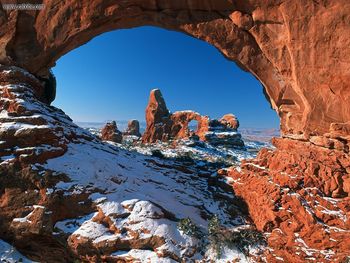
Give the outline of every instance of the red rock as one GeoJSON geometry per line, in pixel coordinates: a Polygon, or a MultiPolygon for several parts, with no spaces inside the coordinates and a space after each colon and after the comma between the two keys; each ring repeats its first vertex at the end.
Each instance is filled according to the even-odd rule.
{"type": "Polygon", "coordinates": [[[196,136],[201,140],[209,143],[215,145],[238,146],[243,147],[244,143],[241,138],[241,135],[236,132],[239,125],[238,119],[232,114],[225,115],[219,120],[212,120],[207,116],[203,116],[196,112],[188,110],[186,111],[177,111],[170,114],[163,97],[159,89],[151,91],[149,103],[146,109],[146,129],[142,139],[144,143],[152,143],[158,141],[166,141],[180,139],[187,139],[196,136]],[[192,121],[197,121],[197,126],[195,130],[191,130],[189,126],[192,121]]]}
{"type": "Polygon", "coordinates": [[[124,131],[124,135],[130,135],[134,136],[141,137],[140,130],[140,125],[138,120],[131,120],[128,122],[128,126],[125,132],[124,131]]]}
{"type": "Polygon", "coordinates": [[[245,30],[250,30],[254,23],[252,17],[248,14],[243,14],[243,13],[239,11],[235,11],[229,16],[233,23],[239,27],[240,28],[244,29],[245,30]]]}
{"type": "Polygon", "coordinates": [[[230,128],[236,130],[239,128],[239,122],[236,116],[232,114],[226,114],[219,120],[222,124],[228,128],[230,128]]]}
{"type": "Polygon", "coordinates": [[[132,0],[124,2],[108,3],[104,0],[91,1],[83,0],[79,2],[51,0],[45,3],[45,8],[39,11],[21,11],[19,16],[14,10],[3,10],[0,15],[1,30],[0,41],[0,63],[19,66],[38,76],[49,78],[49,70],[61,56],[87,42],[99,34],[113,30],[152,24],[163,28],[182,32],[212,44],[228,59],[236,62],[241,68],[252,73],[262,83],[266,97],[281,118],[281,133],[287,136],[298,136],[306,139],[311,135],[323,135],[335,129],[345,131],[342,136],[348,136],[350,118],[349,103],[350,91],[349,87],[350,76],[347,70],[350,54],[348,27],[348,15],[350,11],[348,0],[326,1],[310,1],[306,3],[300,0],[283,2],[279,1],[242,0],[238,1],[215,0],[195,1],[158,1],[132,0]]]}
{"type": "Polygon", "coordinates": [[[167,140],[170,132],[171,123],[169,118],[170,114],[162,95],[159,89],[155,89],[150,92],[149,102],[146,109],[146,129],[144,133],[142,138],[143,142],[153,142],[158,141],[167,140]]]}
{"type": "Polygon", "coordinates": [[[117,125],[115,121],[111,121],[113,122],[109,122],[102,128],[101,133],[101,139],[105,141],[111,141],[117,143],[121,143],[122,141],[122,133],[118,130],[117,125]]]}
{"type": "MultiPolygon", "coordinates": [[[[9,74],[0,68],[0,84],[24,84],[25,88],[16,87],[17,91],[1,89],[0,109],[8,111],[8,116],[1,120],[2,127],[14,121],[16,117],[24,117],[24,122],[36,126],[48,120],[35,115],[55,117],[56,121],[48,122],[54,129],[44,131],[42,139],[39,131],[24,133],[31,135],[33,150],[30,162],[34,162],[37,155],[45,156],[40,161],[45,162],[48,147],[59,150],[54,155],[62,154],[68,141],[80,136],[93,140],[87,135],[76,135],[68,122],[68,117],[56,110],[43,104],[52,101],[52,86],[46,87],[38,78],[49,80],[49,70],[61,56],[100,34],[114,29],[127,28],[150,24],[172,30],[180,31],[212,44],[228,59],[234,61],[242,68],[250,72],[262,83],[266,97],[280,118],[282,135],[294,140],[283,139],[275,140],[276,150],[262,150],[256,160],[242,164],[242,173],[231,171],[231,176],[241,183],[234,183],[235,192],[246,201],[253,220],[259,228],[273,231],[268,241],[274,252],[265,252],[268,262],[277,262],[276,256],[282,257],[285,262],[305,262],[309,246],[316,261],[326,261],[323,253],[330,248],[335,252],[331,262],[343,262],[349,254],[350,244],[348,220],[338,220],[333,214],[324,215],[317,202],[326,208],[336,204],[332,209],[349,216],[349,144],[350,132],[349,87],[350,79],[349,68],[350,48],[349,19],[350,7],[348,0],[326,1],[262,1],[258,0],[236,1],[213,0],[197,1],[153,1],[139,0],[121,1],[110,3],[104,0],[90,1],[68,1],[50,0],[45,2],[45,9],[38,11],[0,10],[0,63],[6,65],[16,65],[26,69],[39,78],[31,76],[18,70],[9,74]],[[28,108],[20,99],[40,105],[38,112],[28,108]],[[299,234],[306,246],[298,240],[295,234],[299,234]],[[347,231],[336,232],[337,227],[347,231]],[[332,224],[335,228],[328,228],[326,224],[332,224]],[[337,199],[328,199],[324,196],[333,197],[337,199]]],[[[21,162],[17,148],[23,151],[21,143],[29,143],[16,137],[16,129],[9,129],[0,134],[0,156],[15,156],[14,161],[1,170],[0,180],[11,175],[11,183],[16,184],[24,180],[24,184],[15,188],[6,181],[0,184],[6,191],[2,189],[1,230],[4,234],[8,229],[9,214],[19,214],[24,212],[26,198],[41,199],[32,191],[23,195],[23,189],[40,185],[42,181],[29,178],[24,168],[30,164],[21,162]],[[9,194],[10,189],[18,191],[9,194]],[[18,174],[13,172],[17,166],[18,174]]],[[[36,255],[36,259],[71,261],[66,252],[57,253],[61,248],[48,237],[31,237],[21,241],[22,248],[29,244],[42,254],[36,255]]],[[[162,136],[171,134],[172,123],[161,121],[161,128],[150,127],[146,141],[168,139],[162,136]]],[[[200,121],[204,131],[209,129],[209,121],[200,121]]],[[[161,112],[160,116],[169,116],[161,112]]]]}
{"type": "MultiPolygon", "coordinates": [[[[348,217],[350,210],[348,204],[350,196],[348,185],[349,177],[350,157],[348,153],[342,151],[316,146],[311,143],[288,139],[273,139],[276,150],[261,150],[256,159],[243,161],[240,172],[233,168],[228,170],[227,174],[237,181],[233,185],[235,193],[244,199],[248,206],[250,215],[258,229],[272,233],[268,241],[275,254],[287,261],[293,259],[292,262],[304,262],[308,255],[300,251],[309,251],[316,260],[322,262],[326,261],[327,248],[337,251],[330,261],[335,262],[342,262],[350,250],[349,242],[343,240],[350,240],[350,221],[348,217]],[[340,239],[344,242],[336,242],[340,239]]],[[[269,262],[275,262],[275,258],[268,254],[269,262]]]]}
{"type": "MultiPolygon", "coordinates": [[[[47,197],[46,190],[60,181],[68,180],[62,175],[58,174],[52,175],[52,172],[36,167],[45,164],[47,160],[61,156],[67,151],[68,143],[77,140],[88,141],[95,140],[92,136],[72,123],[71,119],[60,110],[47,104],[51,101],[45,92],[46,84],[21,68],[0,66],[0,110],[1,114],[0,123],[0,204],[0,238],[8,241],[26,255],[39,261],[43,259],[48,262],[72,262],[71,254],[62,243],[53,236],[53,219],[58,218],[66,213],[66,218],[75,214],[81,215],[89,211],[89,209],[67,197],[56,195],[51,198],[47,197]],[[51,203],[56,204],[51,207],[51,203]]],[[[86,194],[83,199],[87,199],[86,194]]]]}

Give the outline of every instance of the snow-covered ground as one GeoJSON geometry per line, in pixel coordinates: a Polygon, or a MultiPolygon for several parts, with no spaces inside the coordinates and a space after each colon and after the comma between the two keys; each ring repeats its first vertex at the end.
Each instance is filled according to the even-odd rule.
{"type": "MultiPolygon", "coordinates": [[[[122,144],[115,144],[119,147],[131,151],[135,151],[147,155],[153,155],[155,151],[160,152],[166,158],[187,158],[189,157],[199,161],[208,161],[214,163],[219,163],[223,165],[230,166],[234,165],[235,166],[239,165],[242,160],[255,158],[258,152],[262,148],[274,148],[270,142],[244,139],[245,147],[234,147],[214,146],[202,141],[184,140],[179,140],[167,142],[160,142],[149,144],[143,144],[140,139],[134,136],[124,136],[122,144]]],[[[100,136],[100,129],[93,127],[85,127],[88,131],[97,136],[100,136]]]]}
{"type": "MultiPolygon", "coordinates": [[[[127,150],[120,146],[112,143],[100,143],[85,141],[79,143],[71,143],[65,155],[48,161],[44,166],[38,165],[38,169],[52,170],[56,175],[63,174],[70,176],[67,182],[59,182],[55,187],[47,190],[48,194],[54,194],[63,190],[65,195],[89,194],[89,198],[96,206],[95,212],[84,216],[64,220],[56,223],[55,235],[69,235],[69,240],[75,244],[81,242],[85,244],[89,243],[94,247],[105,246],[106,256],[119,259],[123,255],[128,259],[132,255],[142,262],[147,262],[156,256],[160,259],[153,262],[175,262],[179,260],[196,260],[205,259],[208,255],[201,254],[202,249],[198,238],[186,235],[178,229],[178,220],[188,218],[204,233],[208,233],[208,220],[214,215],[218,216],[223,226],[228,229],[234,229],[247,223],[246,219],[235,204],[236,199],[226,182],[225,178],[219,178],[216,172],[217,168],[212,163],[205,160],[185,160],[160,158],[139,153],[140,149],[127,150]]],[[[221,256],[245,259],[245,255],[235,249],[226,248],[221,256]]],[[[181,150],[192,147],[183,145],[181,150]]]]}
{"type": "Polygon", "coordinates": [[[12,246],[4,241],[0,239],[0,262],[5,263],[19,263],[17,262],[26,263],[36,263],[28,259],[20,253],[12,246]]]}
{"type": "MultiPolygon", "coordinates": [[[[0,87],[0,92],[12,95],[0,96],[5,105],[11,103],[25,112],[24,116],[10,113],[5,108],[0,112],[1,132],[8,133],[11,140],[0,141],[1,151],[0,165],[7,167],[21,159],[23,161],[31,154],[27,161],[37,176],[49,177],[50,181],[40,193],[43,195],[40,203],[30,203],[33,210],[12,220],[12,225],[25,228],[32,227],[35,231],[45,229],[50,235],[51,231],[51,219],[59,219],[51,233],[61,241],[65,238],[69,247],[84,261],[93,253],[105,260],[115,261],[121,259],[137,262],[187,262],[195,260],[209,261],[214,256],[209,247],[208,228],[210,219],[215,215],[220,222],[220,229],[235,231],[243,226],[249,228],[249,221],[241,209],[241,201],[234,195],[229,178],[220,177],[217,172],[218,168],[233,165],[238,165],[241,159],[254,157],[258,148],[253,143],[244,149],[236,149],[216,148],[199,142],[185,141],[178,142],[174,148],[171,143],[165,144],[145,145],[129,142],[120,145],[102,142],[92,135],[96,130],[85,130],[75,125],[62,111],[38,101],[32,89],[24,84],[11,84],[0,87]],[[197,235],[181,230],[178,224],[189,218],[191,227],[195,227],[197,235]],[[37,135],[35,140],[27,139],[30,133],[37,135]],[[42,156],[41,164],[33,163],[42,156]],[[38,224],[36,220],[46,219],[50,220],[45,220],[38,224]],[[50,201],[58,201],[60,205],[50,201]]],[[[7,243],[0,241],[0,254],[2,262],[30,262],[7,243]]],[[[220,256],[215,260],[246,260],[246,255],[235,247],[229,247],[225,245],[220,256]]]]}
{"type": "MultiPolygon", "coordinates": [[[[9,115],[5,110],[1,112],[2,129],[14,131],[16,142],[21,133],[46,128],[59,144],[59,150],[67,147],[67,151],[59,157],[49,159],[41,164],[32,164],[31,168],[40,176],[47,172],[52,177],[58,176],[53,186],[45,190],[47,200],[58,198],[80,203],[74,205],[85,207],[75,213],[67,213],[77,216],[65,217],[56,222],[52,234],[60,238],[66,238],[68,244],[83,260],[86,254],[96,251],[106,259],[114,260],[123,259],[139,262],[176,262],[196,260],[207,260],[214,255],[209,253],[208,222],[216,214],[223,229],[233,230],[250,224],[241,211],[239,201],[233,194],[229,179],[218,176],[217,172],[218,168],[239,164],[240,159],[254,157],[257,148],[245,149],[234,149],[216,148],[199,142],[185,141],[178,142],[174,148],[170,143],[149,145],[127,142],[123,144],[104,143],[91,135],[92,130],[85,130],[73,124],[63,112],[37,101],[29,88],[20,85],[3,87],[15,95],[15,100],[32,114],[27,121],[40,119],[46,125],[27,124],[22,117],[9,115]],[[201,234],[194,236],[185,233],[178,227],[180,220],[189,218],[201,234]]],[[[1,156],[0,164],[5,166],[26,154],[21,153],[27,145],[4,148],[8,154],[1,156]]],[[[13,224],[34,224],[38,206],[34,202],[32,211],[25,215],[13,219],[13,224]]],[[[220,257],[245,260],[247,256],[233,247],[225,247],[220,257]]],[[[7,256],[7,260],[27,261],[4,243],[0,243],[0,252],[7,256]]],[[[56,148],[44,140],[29,148],[35,152],[49,152],[56,148]]],[[[47,215],[55,213],[61,208],[40,206],[40,211],[44,210],[47,215]]],[[[65,209],[72,209],[73,203],[68,203],[65,209]]]]}

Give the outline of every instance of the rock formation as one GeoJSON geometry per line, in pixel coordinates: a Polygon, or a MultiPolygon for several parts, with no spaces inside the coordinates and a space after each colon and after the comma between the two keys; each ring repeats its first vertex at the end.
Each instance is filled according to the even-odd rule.
{"type": "Polygon", "coordinates": [[[256,0],[238,1],[227,0],[181,1],[160,1],[132,0],[120,3],[110,3],[105,0],[72,2],[68,4],[59,0],[45,1],[45,9],[21,11],[0,8],[0,25],[2,29],[0,36],[0,63],[19,66],[29,70],[32,74],[49,79],[49,70],[62,55],[85,43],[95,36],[111,30],[148,25],[152,25],[183,32],[213,44],[229,59],[235,61],[242,68],[250,72],[260,80],[264,87],[264,91],[273,108],[277,111],[281,119],[281,131],[284,136],[308,139],[310,135],[322,135],[331,131],[332,127],[336,126],[343,130],[349,130],[350,112],[348,106],[350,96],[348,86],[350,75],[347,70],[350,51],[349,44],[349,28],[348,17],[350,10],[349,0],[321,1],[267,1],[256,0]]]}
{"type": "Polygon", "coordinates": [[[262,149],[256,159],[244,161],[239,170],[233,168],[219,172],[233,178],[232,185],[236,194],[244,199],[247,203],[250,214],[258,229],[271,234],[268,239],[268,244],[275,250],[267,255],[268,262],[275,262],[276,256],[282,258],[287,262],[305,262],[312,259],[318,262],[341,262],[349,256],[350,245],[348,241],[350,237],[350,208],[349,204],[350,198],[350,159],[348,154],[341,150],[322,148],[311,143],[286,139],[274,138],[273,143],[277,149],[273,150],[262,149]]]}
{"type": "Polygon", "coordinates": [[[231,114],[227,114],[223,116],[219,121],[224,126],[231,129],[236,130],[239,128],[239,122],[235,115],[231,114]]]}
{"type": "Polygon", "coordinates": [[[148,105],[146,109],[146,129],[143,135],[143,143],[153,143],[159,141],[166,141],[180,139],[190,138],[194,136],[201,140],[217,146],[221,145],[233,147],[236,146],[243,147],[244,143],[241,138],[241,135],[237,131],[239,124],[237,118],[232,114],[225,115],[219,120],[210,120],[208,116],[203,116],[196,112],[192,111],[177,111],[171,114],[168,110],[164,99],[159,89],[155,89],[151,91],[148,105]],[[197,127],[195,131],[192,131],[189,126],[192,120],[197,122],[197,127]]]}
{"type": "Polygon", "coordinates": [[[42,167],[50,159],[62,156],[67,152],[70,143],[79,141],[92,142],[97,140],[86,131],[76,126],[69,117],[60,110],[47,104],[47,100],[42,94],[46,86],[25,70],[15,67],[8,67],[2,66],[0,73],[0,189],[0,239],[10,240],[14,245],[27,255],[38,260],[43,259],[53,262],[58,258],[60,262],[71,262],[72,258],[68,250],[52,235],[53,223],[60,218],[71,217],[89,211],[77,203],[86,197],[54,195],[48,198],[50,187],[67,180],[66,176],[58,173],[53,174],[51,170],[42,167]]]}
{"type": "Polygon", "coordinates": [[[128,125],[126,131],[122,134],[127,135],[135,136],[140,137],[141,137],[140,129],[140,125],[138,120],[130,120],[128,123],[128,125]]]}
{"type": "MultiPolygon", "coordinates": [[[[0,174],[0,237],[12,242],[26,255],[39,260],[70,262],[74,260],[61,241],[46,232],[45,228],[51,229],[49,217],[53,223],[70,218],[78,218],[95,210],[88,204],[87,198],[95,181],[91,180],[90,185],[75,185],[73,179],[58,170],[64,165],[49,169],[42,165],[56,157],[66,158],[67,150],[78,142],[97,145],[93,136],[75,126],[63,112],[48,105],[54,97],[55,86],[49,70],[61,56],[102,33],[115,29],[152,25],[183,32],[212,44],[228,59],[236,62],[241,68],[250,72],[262,83],[265,96],[280,117],[282,137],[273,141],[277,149],[261,151],[257,159],[244,162],[239,170],[221,171],[232,177],[234,192],[245,200],[254,223],[269,235],[269,247],[264,256],[271,262],[302,262],[315,260],[322,262],[343,262],[349,254],[350,233],[349,222],[349,186],[350,92],[350,61],[350,28],[349,24],[350,4],[348,0],[325,1],[279,0],[266,1],[256,0],[151,1],[141,0],[119,1],[72,1],[48,0],[42,10],[10,10],[0,6],[0,63],[7,66],[0,66],[0,155],[1,159],[0,174]],[[58,184],[67,187],[73,194],[65,196],[63,189],[52,189],[58,184]],[[44,204],[47,210],[32,206],[44,204]]],[[[160,130],[144,140],[152,138],[163,139],[160,134],[172,134],[167,130],[160,130]]],[[[109,148],[102,148],[98,160],[102,160],[109,148]]],[[[98,177],[101,169],[97,167],[93,175],[98,177]]],[[[65,165],[78,165],[79,160],[65,165]]],[[[208,120],[200,124],[207,128],[208,120]]],[[[113,177],[115,182],[121,182],[113,177]]]]}
{"type": "Polygon", "coordinates": [[[238,126],[238,121],[235,116],[231,114],[226,114],[223,118],[219,120],[209,120],[208,131],[202,131],[200,134],[200,138],[205,141],[212,145],[217,146],[235,147],[236,146],[241,147],[245,146],[241,136],[242,135],[237,132],[236,128],[230,128],[238,126]],[[222,119],[225,117],[230,116],[231,123],[226,121],[222,119]]]}
{"type": "MultiPolygon", "coordinates": [[[[0,104],[1,108],[0,123],[0,250],[4,240],[11,244],[27,257],[37,262],[73,262],[78,259],[85,262],[122,261],[136,262],[151,257],[156,261],[183,260],[191,262],[200,250],[199,243],[194,238],[181,234],[176,225],[179,219],[190,217],[199,225],[206,221],[213,212],[223,214],[223,219],[231,225],[241,225],[249,222],[230,188],[218,186],[213,191],[203,186],[220,180],[210,176],[216,170],[193,165],[188,167],[163,160],[159,163],[148,156],[130,152],[102,142],[88,132],[77,126],[60,110],[41,101],[40,92],[43,88],[35,77],[25,71],[15,67],[4,67],[0,74],[0,104]],[[187,192],[183,190],[178,180],[189,182],[187,192]]],[[[107,130],[115,132],[116,124],[112,122],[107,130]]],[[[0,251],[1,259],[6,261],[3,256],[3,251],[0,251]]]]}
{"type": "Polygon", "coordinates": [[[111,141],[117,143],[121,143],[123,138],[122,137],[122,133],[118,130],[117,125],[115,121],[111,121],[113,122],[109,122],[102,128],[101,133],[101,139],[105,141],[111,141]]]}

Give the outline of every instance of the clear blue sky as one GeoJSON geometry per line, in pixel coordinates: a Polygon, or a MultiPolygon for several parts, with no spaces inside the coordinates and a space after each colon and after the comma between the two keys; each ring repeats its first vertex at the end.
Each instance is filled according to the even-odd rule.
{"type": "Polygon", "coordinates": [[[170,111],[183,110],[195,110],[202,114],[217,118],[227,113],[233,113],[238,117],[242,127],[276,128],[280,124],[277,115],[264,97],[261,84],[250,74],[241,70],[234,63],[224,58],[217,49],[205,42],[195,39],[184,34],[153,27],[142,27],[125,30],[118,30],[100,35],[84,45],[70,52],[61,58],[53,70],[57,80],[57,97],[53,105],[63,109],[74,121],[93,122],[103,122],[107,120],[119,120],[138,119],[144,122],[144,113],[148,100],[150,90],[154,88],[160,88],[170,111]]]}

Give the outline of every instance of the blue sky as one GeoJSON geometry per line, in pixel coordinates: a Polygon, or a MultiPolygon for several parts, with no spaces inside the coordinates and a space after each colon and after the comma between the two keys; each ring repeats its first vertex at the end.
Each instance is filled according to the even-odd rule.
{"type": "Polygon", "coordinates": [[[271,108],[264,96],[261,84],[250,74],[240,69],[232,62],[224,58],[216,48],[204,42],[180,33],[152,27],[143,27],[125,30],[118,30],[100,35],[84,45],[70,52],[61,58],[53,70],[57,80],[57,97],[53,104],[62,109],[75,121],[102,122],[109,120],[120,120],[137,119],[144,121],[144,113],[148,100],[150,89],[160,88],[170,111],[183,110],[195,110],[202,114],[217,118],[227,113],[233,113],[238,117],[242,127],[276,128],[279,124],[277,115],[271,108]]]}

